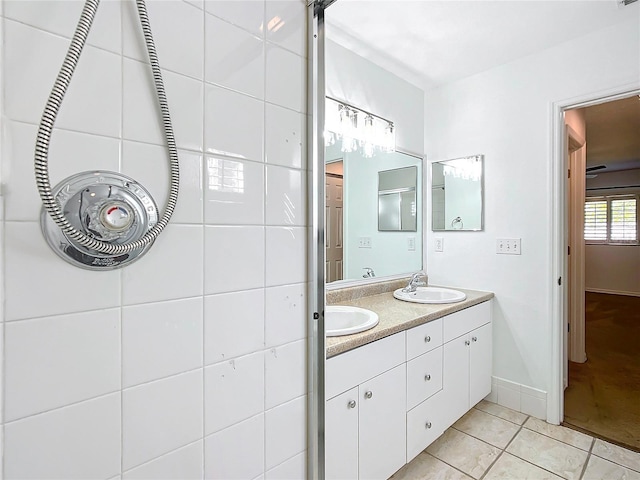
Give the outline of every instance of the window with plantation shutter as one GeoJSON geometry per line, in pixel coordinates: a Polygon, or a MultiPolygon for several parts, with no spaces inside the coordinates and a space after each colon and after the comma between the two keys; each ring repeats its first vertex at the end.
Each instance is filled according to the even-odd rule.
{"type": "Polygon", "coordinates": [[[634,195],[611,196],[592,198],[587,198],[585,202],[584,237],[586,243],[627,244],[638,244],[638,197],[634,195]]]}
{"type": "Polygon", "coordinates": [[[606,200],[587,200],[585,203],[585,219],[584,223],[585,233],[584,237],[586,241],[590,241],[594,243],[600,242],[605,243],[607,239],[607,215],[608,209],[606,200]]]}

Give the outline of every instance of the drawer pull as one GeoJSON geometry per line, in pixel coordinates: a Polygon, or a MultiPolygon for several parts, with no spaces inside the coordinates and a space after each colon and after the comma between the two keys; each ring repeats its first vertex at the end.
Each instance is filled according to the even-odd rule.
{"type": "Polygon", "coordinates": [[[432,375],[428,374],[426,375],[425,375],[424,379],[426,380],[424,381],[429,381],[431,380],[431,376],[432,375]]]}
{"type": "Polygon", "coordinates": [[[371,391],[367,391],[365,394],[365,398],[368,399],[372,398],[372,394],[373,395],[371,391]]]}
{"type": "Polygon", "coordinates": [[[469,346],[470,344],[469,340],[466,340],[465,343],[466,346],[469,346]]]}
{"type": "Polygon", "coordinates": [[[479,339],[475,336],[473,338],[472,336],[472,341],[475,342],[479,339]]]}
{"type": "Polygon", "coordinates": [[[425,426],[427,429],[431,429],[432,425],[432,423],[428,421],[425,425],[425,426]]]}
{"type": "Polygon", "coordinates": [[[352,401],[349,401],[347,406],[348,406],[349,409],[352,409],[356,407],[356,401],[354,400],[350,400],[352,401]]]}
{"type": "Polygon", "coordinates": [[[427,335],[424,339],[425,343],[429,343],[431,341],[431,337],[427,335]]]}

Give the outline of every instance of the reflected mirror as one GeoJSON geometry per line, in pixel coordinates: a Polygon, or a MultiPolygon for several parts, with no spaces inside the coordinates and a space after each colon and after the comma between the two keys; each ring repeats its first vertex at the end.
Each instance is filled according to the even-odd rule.
{"type": "Polygon", "coordinates": [[[325,227],[326,243],[326,282],[332,282],[386,276],[417,271],[422,267],[422,205],[418,199],[422,198],[422,159],[405,153],[378,151],[370,157],[359,150],[342,152],[341,142],[325,147],[326,198],[325,227]],[[384,211],[393,204],[394,214],[386,216],[379,207],[382,202],[384,211]]]}
{"type": "Polygon", "coordinates": [[[483,155],[476,155],[456,159],[432,163],[431,169],[432,177],[431,197],[432,203],[432,231],[451,230],[478,231],[483,229],[483,155]]]}

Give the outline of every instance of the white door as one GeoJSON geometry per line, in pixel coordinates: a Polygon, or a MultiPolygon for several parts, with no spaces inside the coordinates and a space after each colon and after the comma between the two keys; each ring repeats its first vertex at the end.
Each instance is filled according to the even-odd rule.
{"type": "Polygon", "coordinates": [[[470,407],[475,405],[488,395],[491,391],[492,357],[492,324],[490,323],[474,330],[470,334],[471,343],[470,348],[469,375],[469,395],[470,407]]]}
{"type": "Polygon", "coordinates": [[[469,354],[470,344],[469,335],[467,334],[454,339],[444,345],[443,368],[443,390],[444,404],[443,414],[445,422],[447,426],[452,424],[469,410],[469,354]]]}
{"type": "Polygon", "coordinates": [[[326,177],[325,199],[326,205],[325,221],[326,253],[326,273],[325,271],[326,282],[331,282],[343,279],[343,176],[327,172],[326,177]]]}

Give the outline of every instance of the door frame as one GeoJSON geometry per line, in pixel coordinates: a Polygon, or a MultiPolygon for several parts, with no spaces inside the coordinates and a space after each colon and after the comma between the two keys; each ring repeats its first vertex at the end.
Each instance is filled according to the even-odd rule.
{"type": "Polygon", "coordinates": [[[579,96],[553,102],[551,106],[551,152],[549,159],[551,201],[549,205],[549,216],[552,220],[551,239],[551,262],[548,286],[551,293],[550,311],[551,345],[550,383],[547,398],[547,422],[560,425],[564,417],[564,372],[567,352],[565,346],[565,334],[568,317],[567,306],[567,282],[562,280],[568,275],[567,260],[567,193],[566,178],[568,155],[568,147],[565,133],[564,112],[568,110],[595,105],[640,94],[640,80],[605,90],[592,92],[579,96]]]}

